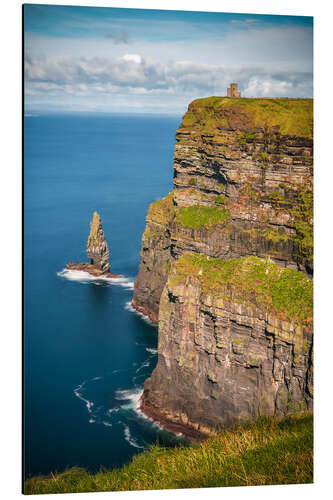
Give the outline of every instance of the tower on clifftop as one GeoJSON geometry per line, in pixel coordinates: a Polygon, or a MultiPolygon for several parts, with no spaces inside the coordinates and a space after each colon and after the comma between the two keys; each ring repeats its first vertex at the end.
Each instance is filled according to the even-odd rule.
{"type": "Polygon", "coordinates": [[[239,92],[238,89],[238,84],[236,83],[231,83],[229,88],[227,88],[227,97],[234,98],[240,98],[241,96],[240,90],[239,92]]]}

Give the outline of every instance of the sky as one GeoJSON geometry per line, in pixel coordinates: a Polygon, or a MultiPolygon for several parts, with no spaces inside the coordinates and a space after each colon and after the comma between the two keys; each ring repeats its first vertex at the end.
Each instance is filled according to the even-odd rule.
{"type": "Polygon", "coordinates": [[[225,96],[230,82],[238,82],[243,97],[313,97],[313,18],[309,17],[155,10],[25,4],[24,9],[24,50],[25,112],[97,112],[182,114],[193,99],[214,95],[225,96]]]}

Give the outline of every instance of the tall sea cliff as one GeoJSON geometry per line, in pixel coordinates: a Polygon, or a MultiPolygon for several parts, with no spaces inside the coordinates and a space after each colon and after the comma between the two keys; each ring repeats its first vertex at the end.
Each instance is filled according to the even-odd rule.
{"type": "Polygon", "coordinates": [[[145,383],[142,405],[145,412],[172,430],[184,432],[195,438],[215,432],[220,427],[262,415],[281,415],[312,408],[312,382],[313,330],[312,325],[313,223],[313,101],[309,99],[236,99],[212,97],[196,100],[191,103],[176,134],[176,148],[174,158],[174,187],[170,194],[150,206],[142,239],[141,259],[133,296],[133,306],[159,324],[158,365],[145,383]]]}

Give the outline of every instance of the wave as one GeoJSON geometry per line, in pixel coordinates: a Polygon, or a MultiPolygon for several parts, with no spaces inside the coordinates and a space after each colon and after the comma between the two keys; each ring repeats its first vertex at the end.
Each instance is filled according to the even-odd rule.
{"type": "Polygon", "coordinates": [[[134,282],[132,278],[122,277],[118,278],[114,278],[103,276],[104,275],[97,277],[92,275],[85,271],[77,270],[72,270],[66,268],[56,274],[60,277],[65,278],[71,281],[77,281],[84,284],[94,282],[92,283],[98,284],[101,282],[105,283],[109,283],[121,286],[129,290],[134,290],[134,282]]]}
{"type": "Polygon", "coordinates": [[[157,325],[150,320],[149,317],[138,311],[132,306],[131,301],[125,303],[124,309],[133,313],[137,315],[142,319],[148,324],[153,327],[157,328],[157,325]]]}
{"type": "Polygon", "coordinates": [[[135,389],[123,390],[117,390],[115,393],[115,398],[118,400],[123,401],[127,401],[127,404],[125,404],[121,405],[121,408],[126,409],[130,409],[136,411],[140,408],[140,400],[143,392],[143,388],[133,388],[135,389]]]}
{"type": "Polygon", "coordinates": [[[124,437],[127,442],[132,446],[136,448],[145,449],[145,447],[138,444],[136,439],[131,436],[130,429],[126,424],[122,424],[124,425],[124,437]]]}
{"type": "Polygon", "coordinates": [[[158,350],[154,348],[152,348],[146,347],[146,351],[154,355],[158,354],[158,350]]]}
{"type": "Polygon", "coordinates": [[[76,397],[77,397],[84,402],[86,406],[89,413],[93,412],[92,411],[92,407],[94,406],[94,403],[83,397],[80,391],[83,389],[86,383],[86,381],[85,381],[76,388],[73,391],[76,397]]]}
{"type": "Polygon", "coordinates": [[[139,367],[139,368],[136,369],[135,373],[137,373],[143,369],[144,368],[150,366],[150,358],[149,358],[143,362],[139,367]]]}

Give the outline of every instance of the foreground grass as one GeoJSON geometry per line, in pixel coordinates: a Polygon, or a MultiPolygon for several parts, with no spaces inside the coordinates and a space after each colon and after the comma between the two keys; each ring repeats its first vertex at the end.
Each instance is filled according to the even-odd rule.
{"type": "Polygon", "coordinates": [[[104,470],[94,474],[80,468],[72,468],[62,473],[44,477],[35,477],[25,481],[25,494],[87,492],[190,488],[229,486],[239,486],[313,483],[313,427],[312,416],[306,415],[279,420],[268,418],[261,418],[254,422],[222,432],[202,443],[187,447],[167,448],[155,445],[148,451],[134,457],[130,464],[120,469],[104,470]]]}

